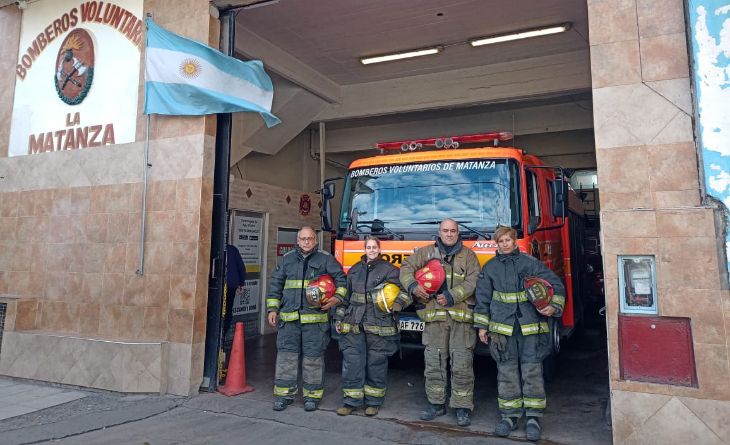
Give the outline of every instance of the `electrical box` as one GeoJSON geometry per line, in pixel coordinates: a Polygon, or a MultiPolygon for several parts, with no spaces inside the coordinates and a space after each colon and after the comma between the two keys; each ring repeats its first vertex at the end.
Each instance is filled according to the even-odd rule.
{"type": "Polygon", "coordinates": [[[620,301],[620,312],[626,314],[658,314],[656,283],[656,275],[655,260],[654,256],[640,255],[618,255],[618,266],[620,301]]]}

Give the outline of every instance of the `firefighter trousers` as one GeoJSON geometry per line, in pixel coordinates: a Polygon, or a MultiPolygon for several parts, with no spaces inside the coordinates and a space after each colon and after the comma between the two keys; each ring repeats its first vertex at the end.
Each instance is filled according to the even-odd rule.
{"type": "Polygon", "coordinates": [[[474,385],[473,352],[476,341],[476,332],[471,323],[457,322],[447,315],[447,321],[435,321],[425,323],[423,335],[425,366],[425,388],[428,399],[431,404],[446,404],[447,370],[447,361],[451,362],[451,388],[450,407],[459,408],[473,409],[473,389],[474,385]]]}
{"type": "Polygon", "coordinates": [[[363,405],[363,399],[367,406],[379,407],[383,402],[386,391],[388,364],[388,358],[397,351],[397,347],[394,335],[385,337],[368,333],[348,333],[342,335],[339,341],[339,348],[343,355],[342,372],[342,381],[345,404],[357,407],[363,405]]]}
{"type": "Polygon", "coordinates": [[[498,342],[490,336],[490,351],[493,358],[497,361],[498,373],[498,399],[499,409],[502,417],[521,417],[524,413],[528,416],[541,417],[546,407],[546,397],[542,369],[542,361],[549,352],[549,345],[550,339],[547,333],[527,335],[522,334],[520,326],[515,324],[512,336],[499,335],[506,338],[506,347],[498,348],[498,342]]]}
{"type": "Polygon", "coordinates": [[[324,363],[324,354],[330,339],[329,330],[330,323],[307,323],[303,324],[298,320],[289,322],[279,321],[277,340],[277,355],[275,373],[274,394],[279,397],[293,400],[298,391],[297,386],[299,365],[301,361],[303,388],[303,396],[305,401],[309,400],[319,402],[323,395],[325,361],[324,363]]]}

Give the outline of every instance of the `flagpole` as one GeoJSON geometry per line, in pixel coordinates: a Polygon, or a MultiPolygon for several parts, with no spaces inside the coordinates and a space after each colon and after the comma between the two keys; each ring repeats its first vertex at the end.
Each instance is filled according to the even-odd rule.
{"type": "MultiPolygon", "coordinates": [[[[148,183],[149,155],[149,139],[151,114],[146,114],[146,131],[144,155],[144,164],[143,169],[144,173],[143,188],[143,198],[141,218],[140,251],[140,264],[139,268],[135,273],[138,275],[144,275],[144,248],[145,232],[146,210],[147,193],[148,183]]],[[[147,48],[145,47],[144,67],[145,71],[145,81],[146,79],[147,57],[147,48]]],[[[147,18],[154,21],[154,15],[150,13],[147,13],[147,18]]]]}
{"type": "Polygon", "coordinates": [[[144,156],[144,174],[143,197],[141,220],[140,251],[140,264],[139,268],[136,272],[139,276],[144,274],[144,246],[145,230],[146,208],[148,180],[149,158],[149,137],[150,119],[151,115],[147,113],[146,124],[146,132],[144,156]]]}

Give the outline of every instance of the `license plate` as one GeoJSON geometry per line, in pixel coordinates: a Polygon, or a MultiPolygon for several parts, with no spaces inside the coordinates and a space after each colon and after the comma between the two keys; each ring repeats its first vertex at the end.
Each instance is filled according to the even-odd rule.
{"type": "Polygon", "coordinates": [[[408,331],[424,331],[424,322],[417,318],[400,318],[400,329],[408,331]]]}

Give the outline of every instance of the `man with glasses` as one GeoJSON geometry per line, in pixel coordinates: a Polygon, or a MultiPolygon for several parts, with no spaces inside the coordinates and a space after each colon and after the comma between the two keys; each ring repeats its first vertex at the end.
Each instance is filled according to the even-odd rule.
{"type": "Polygon", "coordinates": [[[298,391],[297,387],[299,360],[302,355],[302,372],[304,405],[305,411],[315,411],[323,395],[324,373],[324,354],[330,339],[330,321],[327,311],[341,302],[346,294],[347,278],[341,266],[329,253],[318,250],[315,231],[310,227],[302,227],[297,235],[297,246],[280,260],[271,277],[267,299],[268,322],[272,326],[278,326],[276,368],[275,372],[274,393],[278,398],[272,408],[277,411],[285,410],[288,405],[292,403],[298,391]],[[307,299],[305,291],[309,282],[324,275],[329,275],[337,287],[334,297],[320,307],[313,307],[307,299]]]}

